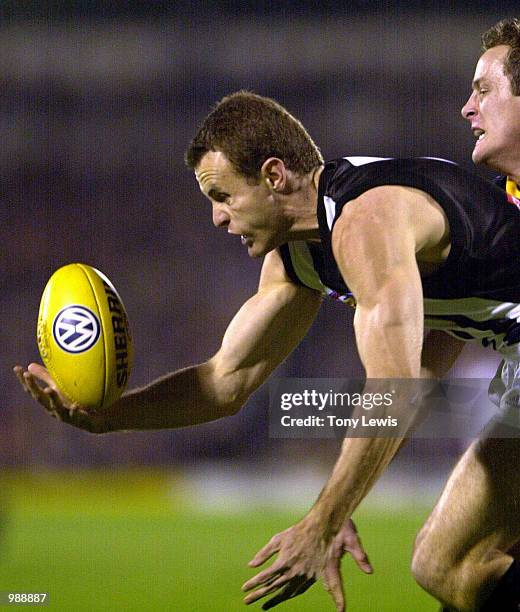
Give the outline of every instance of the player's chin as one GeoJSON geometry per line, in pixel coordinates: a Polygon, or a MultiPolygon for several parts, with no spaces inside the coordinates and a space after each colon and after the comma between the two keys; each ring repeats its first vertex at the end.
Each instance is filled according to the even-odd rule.
{"type": "Polygon", "coordinates": [[[486,166],[493,169],[491,150],[486,145],[487,143],[477,141],[473,150],[472,155],[472,160],[475,165],[479,165],[486,166]]]}
{"type": "Polygon", "coordinates": [[[262,250],[260,250],[256,249],[253,245],[253,247],[248,247],[248,256],[252,258],[260,258],[262,257],[267,253],[262,250]]]}
{"type": "Polygon", "coordinates": [[[493,156],[489,155],[485,155],[479,151],[476,155],[475,151],[472,156],[472,161],[476,166],[480,166],[497,173],[503,173],[499,163],[496,162],[493,156]]]}
{"type": "Polygon", "coordinates": [[[275,247],[273,247],[259,240],[253,240],[248,247],[248,253],[249,257],[254,258],[262,258],[275,247]]]}
{"type": "Polygon", "coordinates": [[[472,160],[475,165],[484,165],[485,163],[484,158],[480,151],[478,151],[476,147],[472,153],[472,160]]]}

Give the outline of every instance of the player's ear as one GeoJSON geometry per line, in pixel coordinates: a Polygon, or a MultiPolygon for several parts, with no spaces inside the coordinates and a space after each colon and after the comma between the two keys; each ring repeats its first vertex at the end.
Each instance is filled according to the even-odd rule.
{"type": "Polygon", "coordinates": [[[261,180],[265,182],[270,190],[280,192],[284,191],[286,185],[287,173],[284,163],[280,158],[271,157],[264,161],[261,168],[261,180]]]}

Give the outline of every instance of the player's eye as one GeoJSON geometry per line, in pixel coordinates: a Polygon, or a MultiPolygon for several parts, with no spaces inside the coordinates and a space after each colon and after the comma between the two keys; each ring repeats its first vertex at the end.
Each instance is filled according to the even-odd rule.
{"type": "Polygon", "coordinates": [[[228,194],[218,192],[213,194],[213,199],[217,202],[221,203],[225,202],[228,198],[229,197],[228,194]]]}

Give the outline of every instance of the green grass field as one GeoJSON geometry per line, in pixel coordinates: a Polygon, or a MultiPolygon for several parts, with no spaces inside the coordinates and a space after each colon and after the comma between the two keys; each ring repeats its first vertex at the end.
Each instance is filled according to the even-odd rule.
{"type": "MultiPolygon", "coordinates": [[[[260,610],[260,604],[245,608],[239,586],[253,573],[245,566],[248,560],[274,534],[298,519],[298,513],[279,512],[260,508],[254,511],[237,511],[233,516],[194,508],[187,503],[179,480],[178,494],[171,474],[158,472],[52,473],[35,474],[9,473],[0,478],[6,510],[0,545],[0,591],[50,592],[50,605],[42,609],[63,611],[146,610],[190,612],[231,612],[260,610]]],[[[409,571],[409,560],[414,534],[428,511],[384,511],[367,508],[357,516],[357,524],[376,570],[373,576],[364,576],[348,559],[343,565],[349,612],[401,612],[437,611],[438,605],[415,585],[409,571]]],[[[281,611],[315,612],[334,610],[321,585],[315,585],[304,595],[277,608],[281,611]]]]}

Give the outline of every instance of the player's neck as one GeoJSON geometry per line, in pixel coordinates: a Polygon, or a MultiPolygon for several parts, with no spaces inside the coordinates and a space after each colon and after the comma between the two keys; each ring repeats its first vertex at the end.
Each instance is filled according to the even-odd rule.
{"type": "Polygon", "coordinates": [[[516,183],[517,188],[519,188],[520,190],[520,167],[517,172],[511,173],[507,174],[508,178],[509,178],[516,183]]]}
{"type": "Polygon", "coordinates": [[[513,157],[507,160],[503,160],[500,164],[496,163],[496,170],[502,174],[507,176],[513,181],[520,187],[520,159],[519,159],[513,157]]]}
{"type": "Polygon", "coordinates": [[[318,187],[319,177],[323,167],[321,167],[302,177],[295,177],[290,194],[286,198],[284,204],[285,217],[289,220],[290,224],[287,236],[288,241],[303,240],[319,240],[320,238],[317,214],[318,187]]]}

